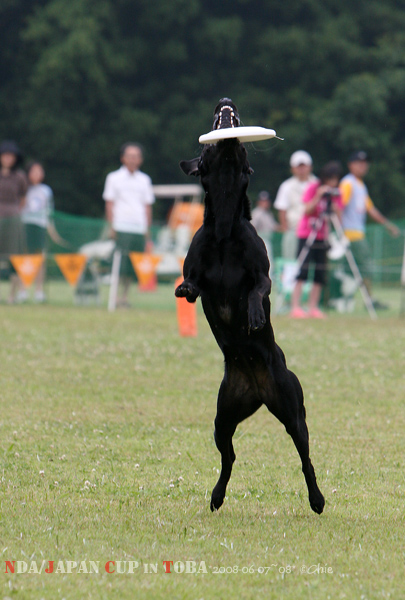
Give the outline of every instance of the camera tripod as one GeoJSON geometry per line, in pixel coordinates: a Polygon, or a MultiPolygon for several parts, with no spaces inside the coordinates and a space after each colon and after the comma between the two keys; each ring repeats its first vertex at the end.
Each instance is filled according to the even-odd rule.
{"type": "Polygon", "coordinates": [[[365,305],[371,319],[377,319],[377,314],[374,308],[373,303],[371,298],[350,248],[350,243],[344,235],[343,229],[337,215],[333,213],[329,206],[328,209],[317,218],[305,243],[298,257],[298,270],[300,270],[311,249],[322,226],[326,222],[331,224],[336,234],[338,239],[342,244],[347,261],[354,278],[360,290],[365,305]]]}

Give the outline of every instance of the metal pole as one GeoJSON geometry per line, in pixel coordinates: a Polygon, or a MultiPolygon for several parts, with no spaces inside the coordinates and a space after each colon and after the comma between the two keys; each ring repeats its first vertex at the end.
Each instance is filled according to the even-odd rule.
{"type": "Polygon", "coordinates": [[[111,278],[109,294],[108,309],[109,312],[114,312],[116,307],[117,298],[119,281],[119,277],[121,261],[121,250],[115,250],[113,256],[112,268],[111,273],[111,278]]]}
{"type": "Polygon", "coordinates": [[[399,316],[402,317],[405,315],[405,241],[404,243],[404,249],[402,266],[401,275],[401,298],[400,311],[399,316]]]}

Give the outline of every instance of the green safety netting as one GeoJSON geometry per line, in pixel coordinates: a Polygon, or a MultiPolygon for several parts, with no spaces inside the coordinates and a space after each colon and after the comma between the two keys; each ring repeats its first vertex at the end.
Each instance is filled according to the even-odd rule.
{"type": "MultiPolygon", "coordinates": [[[[373,271],[370,278],[379,283],[399,281],[404,251],[404,236],[393,238],[384,227],[376,224],[369,224],[367,228],[367,239],[371,249],[373,261],[373,271]]],[[[109,228],[104,219],[78,216],[56,211],[54,215],[54,222],[59,235],[69,243],[70,248],[60,247],[50,240],[48,248],[49,254],[60,252],[77,252],[83,244],[102,239],[107,239],[109,228]]],[[[281,256],[281,234],[275,233],[272,238],[273,254],[274,258],[281,256]]],[[[152,238],[156,239],[161,226],[155,225],[152,229],[152,238]]],[[[395,222],[401,230],[405,231],[405,220],[395,222]]],[[[333,268],[333,262],[329,266],[333,268]]]]}
{"type": "MultiPolygon", "coordinates": [[[[48,266],[47,273],[48,277],[61,277],[60,271],[52,259],[52,255],[56,253],[78,252],[84,244],[108,238],[109,227],[104,219],[72,215],[55,210],[54,217],[54,223],[57,231],[61,238],[67,242],[67,246],[60,246],[49,238],[48,243],[48,266]]],[[[404,236],[392,237],[381,225],[369,224],[367,228],[367,239],[371,249],[373,261],[373,270],[371,277],[376,283],[399,282],[404,250],[404,236]]],[[[272,238],[273,254],[274,259],[281,256],[281,234],[275,233],[272,238]]],[[[156,241],[162,225],[154,225],[152,229],[152,238],[156,241]]],[[[405,229],[405,221],[395,221],[403,232],[405,229]]],[[[330,268],[334,269],[334,263],[330,263],[330,268]]]]}

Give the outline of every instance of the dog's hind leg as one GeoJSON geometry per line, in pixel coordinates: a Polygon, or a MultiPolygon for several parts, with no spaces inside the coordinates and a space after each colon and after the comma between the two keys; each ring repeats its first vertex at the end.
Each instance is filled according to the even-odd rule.
{"type": "Polygon", "coordinates": [[[233,393],[229,390],[223,380],[221,385],[218,397],[217,414],[215,420],[215,425],[214,438],[218,449],[221,454],[221,471],[219,479],[212,492],[210,507],[212,511],[219,509],[223,503],[227,485],[231,476],[232,468],[235,458],[235,454],[232,442],[232,438],[238,424],[245,419],[252,415],[261,405],[261,401],[253,402],[236,400],[233,393]]]}
{"type": "Polygon", "coordinates": [[[304,414],[301,414],[297,419],[286,425],[286,430],[291,436],[293,440],[301,459],[302,465],[302,469],[307,485],[310,505],[313,511],[319,514],[323,512],[325,501],[323,496],[317,484],[315,472],[309,454],[309,436],[304,414]]]}
{"type": "Polygon", "coordinates": [[[232,467],[236,457],[233,447],[232,440],[233,435],[236,429],[237,424],[233,423],[226,423],[216,416],[215,423],[215,429],[214,436],[217,447],[221,455],[221,472],[218,481],[213,490],[210,505],[211,511],[218,510],[223,503],[227,485],[231,475],[232,467]]]}
{"type": "Polygon", "coordinates": [[[299,382],[294,373],[288,371],[288,378],[284,385],[280,386],[281,400],[276,409],[274,406],[268,406],[269,410],[284,424],[287,432],[292,438],[299,454],[302,464],[302,469],[307,485],[310,505],[313,511],[319,514],[323,512],[325,501],[323,496],[317,484],[315,472],[309,454],[309,435],[305,417],[305,408],[303,402],[303,393],[299,382]]]}

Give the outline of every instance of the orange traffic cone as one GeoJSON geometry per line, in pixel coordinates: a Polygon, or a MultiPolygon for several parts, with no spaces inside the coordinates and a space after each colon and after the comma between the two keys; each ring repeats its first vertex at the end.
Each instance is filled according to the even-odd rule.
{"type": "MultiPolygon", "coordinates": [[[[177,316],[180,336],[185,337],[197,337],[197,320],[196,303],[190,303],[184,298],[176,298],[177,316]]],[[[175,282],[175,289],[183,282],[183,277],[178,277],[175,282]]]]}

